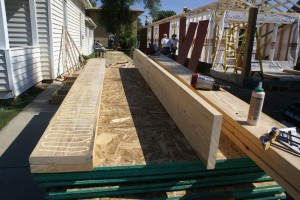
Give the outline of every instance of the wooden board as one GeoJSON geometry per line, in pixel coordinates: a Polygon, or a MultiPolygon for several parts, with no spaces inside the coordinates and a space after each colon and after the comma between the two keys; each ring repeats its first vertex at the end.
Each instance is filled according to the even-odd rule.
{"type": "MultiPolygon", "coordinates": [[[[219,91],[208,91],[194,90],[192,91],[204,99],[211,105],[223,114],[222,131],[236,144],[265,171],[271,175],[273,179],[277,181],[286,191],[296,199],[300,198],[300,159],[299,155],[296,155],[289,151],[282,150],[282,144],[275,142],[276,146],[272,146],[267,151],[263,149],[261,142],[260,137],[267,133],[273,127],[281,128],[285,126],[281,124],[263,113],[262,113],[259,126],[251,126],[246,123],[249,105],[233,95],[223,90],[219,91]]],[[[153,57],[158,63],[166,68],[172,74],[188,85],[190,82],[193,72],[183,66],[164,56],[153,57]]]]}
{"type": "Polygon", "coordinates": [[[87,63],[84,70],[76,80],[58,110],[55,114],[41,138],[30,156],[29,160],[32,173],[62,172],[75,171],[85,171],[93,169],[93,164],[94,142],[96,132],[97,120],[99,109],[105,66],[105,59],[93,59],[87,63]]]}
{"type": "Polygon", "coordinates": [[[203,20],[205,21],[200,21],[198,25],[195,42],[192,52],[190,61],[188,65],[188,68],[195,72],[199,61],[204,44],[205,39],[209,22],[209,20],[203,20]]]}
{"type": "MultiPolygon", "coordinates": [[[[98,136],[95,142],[96,146],[96,151],[94,156],[95,162],[95,166],[128,166],[148,164],[173,163],[199,160],[197,156],[189,144],[166,111],[142,77],[137,68],[106,68],[105,73],[100,110],[100,122],[98,125],[98,136]]],[[[225,159],[247,157],[224,134],[220,136],[219,148],[217,154],[217,160],[225,159]]]]}
{"type": "Polygon", "coordinates": [[[198,23],[192,22],[190,22],[186,35],[184,36],[184,40],[180,45],[180,54],[178,54],[178,58],[177,61],[183,65],[184,65],[185,62],[192,43],[194,38],[195,32],[198,25],[198,23]]]}
{"type": "Polygon", "coordinates": [[[101,101],[97,140],[95,141],[96,151],[94,156],[95,166],[99,167],[120,166],[127,166],[178,162],[199,161],[193,150],[164,108],[149,87],[142,77],[137,68],[107,68],[105,72],[104,82],[101,101]]]}
{"type": "Polygon", "coordinates": [[[161,67],[137,49],[134,53],[134,62],[145,80],[172,118],[192,147],[200,159],[208,169],[213,169],[215,165],[219,141],[222,119],[222,115],[210,105],[197,95],[190,92],[190,88],[171,75],[161,67]]]}

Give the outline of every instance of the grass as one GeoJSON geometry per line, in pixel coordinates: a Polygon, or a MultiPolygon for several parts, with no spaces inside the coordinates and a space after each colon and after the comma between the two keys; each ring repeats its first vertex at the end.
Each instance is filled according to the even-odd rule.
{"type": "Polygon", "coordinates": [[[43,91],[43,88],[42,87],[34,86],[28,90],[23,94],[14,99],[12,99],[0,100],[0,130],[9,123],[9,121],[15,117],[25,106],[29,103],[39,94],[43,91]]]}

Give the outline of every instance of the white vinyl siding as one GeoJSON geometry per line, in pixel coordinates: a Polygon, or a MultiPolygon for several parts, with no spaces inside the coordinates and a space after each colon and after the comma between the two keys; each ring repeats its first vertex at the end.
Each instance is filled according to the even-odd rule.
{"type": "Polygon", "coordinates": [[[5,55],[5,51],[4,50],[0,50],[0,93],[2,92],[9,91],[9,86],[7,70],[5,55]]]}
{"type": "Polygon", "coordinates": [[[62,62],[62,53],[61,49],[62,35],[62,28],[64,24],[64,19],[63,4],[63,0],[53,0],[52,3],[52,20],[51,18],[52,23],[53,43],[53,53],[54,61],[53,59],[54,67],[54,78],[62,74],[63,73],[62,62]]]}
{"type": "MultiPolygon", "coordinates": [[[[53,44],[54,69],[54,76],[56,77],[63,74],[63,58],[61,46],[62,42],[62,26],[64,25],[64,7],[63,0],[52,0],[52,18],[53,44]]],[[[85,34],[85,19],[84,8],[82,4],[75,1],[67,0],[67,9],[65,13],[67,13],[67,28],[72,38],[79,50],[81,50],[81,34],[85,34]]],[[[79,59],[77,52],[76,59],[79,59]]],[[[70,64],[70,61],[67,62],[70,64]]]]}
{"type": "Polygon", "coordinates": [[[32,46],[32,37],[31,26],[30,17],[29,0],[5,0],[6,13],[7,17],[7,21],[9,40],[9,44],[11,48],[16,47],[32,46]]]}
{"type": "Polygon", "coordinates": [[[85,55],[90,55],[93,51],[94,36],[93,35],[93,29],[91,29],[86,23],[86,28],[84,37],[83,41],[82,54],[85,55]]]}
{"type": "Polygon", "coordinates": [[[13,81],[13,85],[15,94],[13,94],[17,96],[19,95],[34,85],[42,80],[41,64],[40,59],[40,49],[37,47],[29,47],[27,48],[20,48],[12,49],[11,52],[11,57],[10,55],[11,62],[13,81]]]}
{"type": "Polygon", "coordinates": [[[68,1],[68,30],[75,43],[79,50],[80,49],[81,51],[81,36],[83,32],[83,35],[85,31],[84,29],[85,25],[85,20],[84,13],[72,2],[74,1],[68,1]]]}
{"type": "Polygon", "coordinates": [[[49,27],[49,20],[48,7],[47,0],[36,0],[37,21],[38,33],[38,39],[41,52],[41,61],[42,69],[43,79],[52,79],[51,71],[50,52],[50,41],[49,37],[50,32],[49,27]]]}

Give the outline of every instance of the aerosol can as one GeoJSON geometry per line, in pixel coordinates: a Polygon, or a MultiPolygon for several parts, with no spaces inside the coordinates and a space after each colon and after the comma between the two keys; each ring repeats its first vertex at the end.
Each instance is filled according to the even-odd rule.
{"type": "Polygon", "coordinates": [[[230,88],[229,86],[225,86],[221,83],[217,81],[213,78],[208,76],[202,75],[198,73],[194,73],[191,80],[191,86],[195,88],[195,89],[208,90],[220,90],[220,88],[230,88]]]}

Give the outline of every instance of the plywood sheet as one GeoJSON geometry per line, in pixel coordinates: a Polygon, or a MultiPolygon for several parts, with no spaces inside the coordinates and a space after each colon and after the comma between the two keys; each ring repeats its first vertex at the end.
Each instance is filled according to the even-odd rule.
{"type": "Polygon", "coordinates": [[[35,173],[77,171],[93,170],[93,164],[94,140],[96,132],[97,119],[102,88],[105,66],[105,59],[93,59],[87,63],[84,70],[76,80],[60,107],[53,117],[43,135],[30,156],[29,160],[31,167],[31,172],[35,173]],[[82,164],[82,168],[77,167],[82,164]]]}
{"type": "Polygon", "coordinates": [[[200,97],[191,93],[189,88],[176,79],[162,68],[138,50],[134,51],[134,61],[143,77],[172,118],[201,160],[208,169],[213,169],[215,165],[221,127],[222,115],[200,97]]]}
{"type": "Polygon", "coordinates": [[[129,69],[106,69],[101,101],[97,140],[95,141],[96,151],[94,156],[95,166],[123,166],[162,163],[199,160],[196,155],[172,119],[148,86],[142,77],[137,68],[129,69]],[[116,76],[119,79],[116,81],[116,76]]]}

